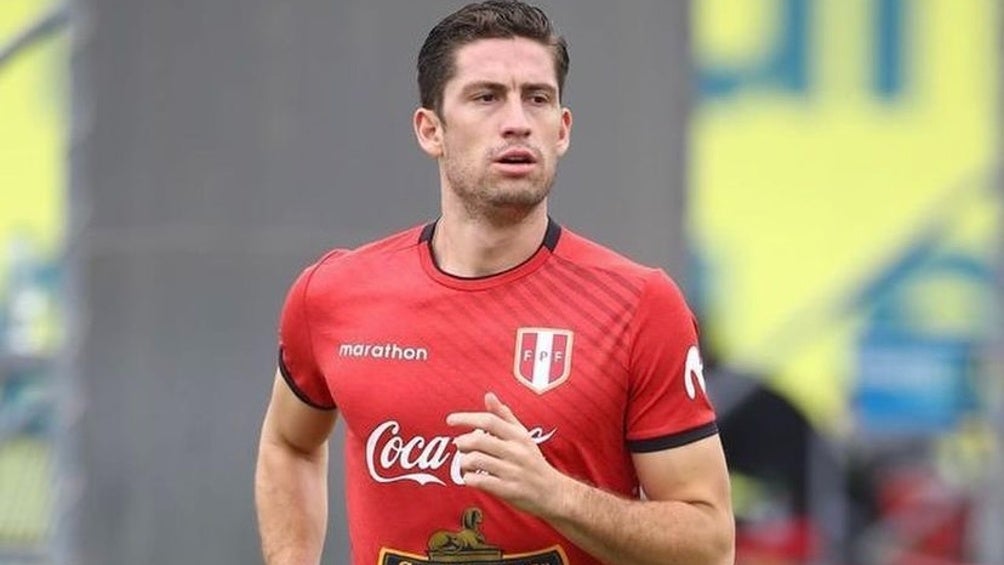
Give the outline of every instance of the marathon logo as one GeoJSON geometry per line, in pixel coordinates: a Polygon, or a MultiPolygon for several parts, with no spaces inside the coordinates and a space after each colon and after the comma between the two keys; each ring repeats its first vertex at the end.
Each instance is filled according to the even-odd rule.
{"type": "Polygon", "coordinates": [[[338,353],[339,357],[385,359],[407,361],[426,361],[430,358],[428,348],[404,346],[396,343],[375,344],[365,343],[344,343],[339,345],[338,353]]]}

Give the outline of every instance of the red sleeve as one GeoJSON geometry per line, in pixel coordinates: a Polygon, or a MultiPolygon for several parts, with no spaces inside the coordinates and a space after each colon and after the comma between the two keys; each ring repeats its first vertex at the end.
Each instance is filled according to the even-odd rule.
{"type": "Polygon", "coordinates": [[[335,409],[335,405],[323,374],[318,365],[313,350],[308,301],[308,286],[318,266],[317,263],[302,272],[290,288],[280,315],[278,368],[281,374],[292,391],[305,403],[318,409],[335,409]]]}
{"type": "Polygon", "coordinates": [[[656,271],[648,280],[633,321],[633,338],[631,356],[631,382],[627,421],[627,440],[632,452],[649,452],[680,446],[717,433],[714,410],[706,393],[698,339],[697,322],[676,285],[661,271],[656,271]]]}

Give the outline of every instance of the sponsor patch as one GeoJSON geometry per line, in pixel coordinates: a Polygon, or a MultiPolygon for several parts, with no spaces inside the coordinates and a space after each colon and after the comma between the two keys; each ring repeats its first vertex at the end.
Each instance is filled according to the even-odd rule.
{"type": "Polygon", "coordinates": [[[428,549],[426,555],[422,555],[383,548],[379,556],[378,565],[449,565],[466,564],[489,565],[568,565],[568,559],[561,547],[557,545],[537,552],[517,554],[505,554],[499,547],[487,541],[481,530],[483,515],[479,508],[473,507],[465,510],[461,518],[461,528],[457,530],[440,530],[431,534],[427,543],[428,549]]]}

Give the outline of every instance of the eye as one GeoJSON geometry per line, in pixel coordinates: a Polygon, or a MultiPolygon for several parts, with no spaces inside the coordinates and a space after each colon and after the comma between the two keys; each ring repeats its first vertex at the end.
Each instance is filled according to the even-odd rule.
{"type": "Polygon", "coordinates": [[[544,92],[535,92],[530,95],[529,98],[532,103],[538,105],[547,105],[551,103],[551,97],[548,93],[544,92]]]}
{"type": "Polygon", "coordinates": [[[474,95],[474,100],[480,102],[492,102],[497,100],[497,95],[492,92],[482,92],[474,95]]]}

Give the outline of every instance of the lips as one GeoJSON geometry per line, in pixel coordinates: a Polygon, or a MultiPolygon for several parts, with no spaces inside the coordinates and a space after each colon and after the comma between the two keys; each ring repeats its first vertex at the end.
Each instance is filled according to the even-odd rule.
{"type": "Polygon", "coordinates": [[[509,177],[523,177],[531,174],[535,171],[538,161],[536,153],[531,149],[520,147],[514,147],[504,150],[495,156],[493,163],[495,168],[503,175],[509,177]]]}
{"type": "Polygon", "coordinates": [[[495,159],[496,163],[511,165],[530,164],[536,163],[537,159],[535,154],[532,150],[523,148],[510,148],[497,155],[495,159]]]}

